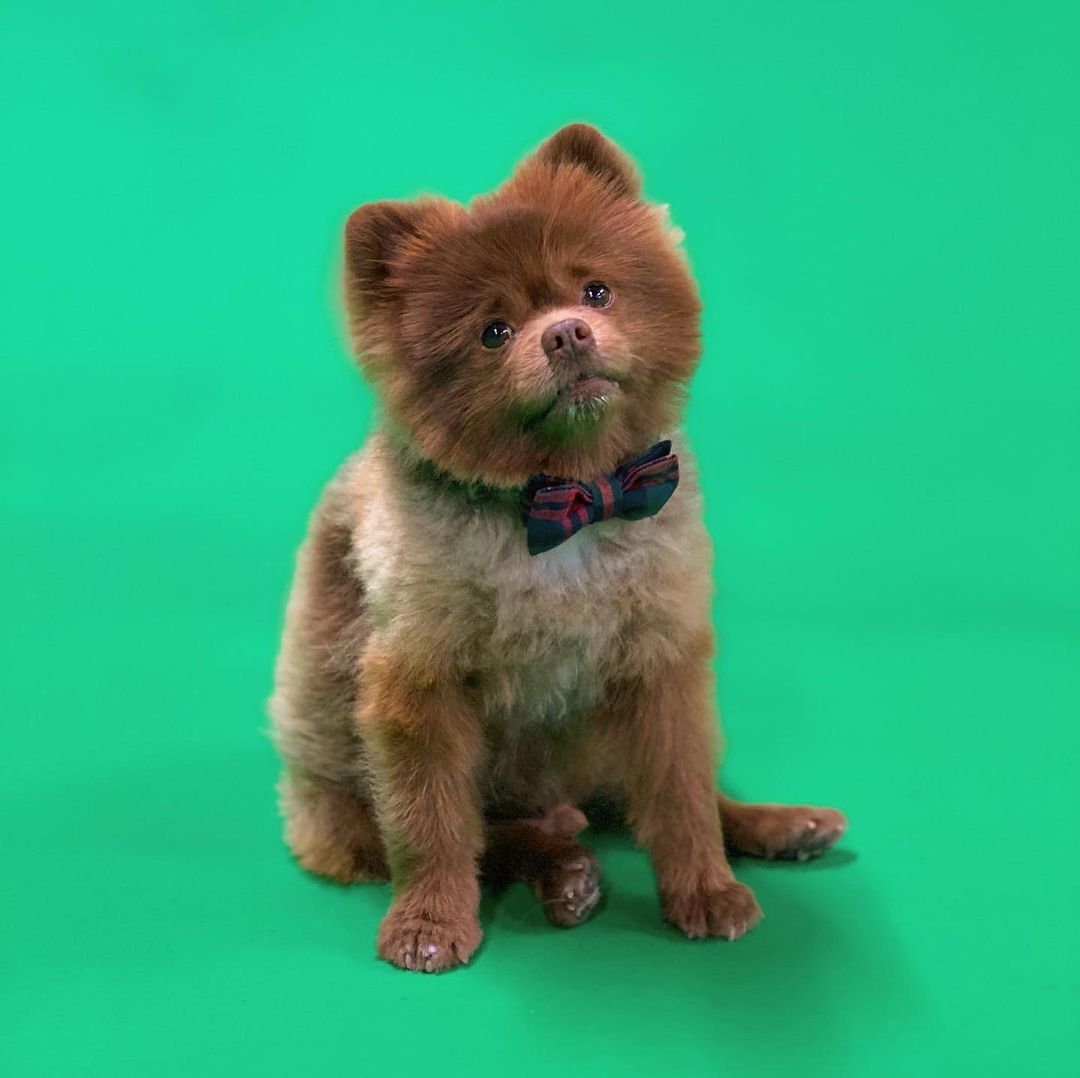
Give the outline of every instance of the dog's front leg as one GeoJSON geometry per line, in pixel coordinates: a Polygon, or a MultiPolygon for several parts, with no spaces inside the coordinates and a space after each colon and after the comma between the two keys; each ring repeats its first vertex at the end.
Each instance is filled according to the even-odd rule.
{"type": "Polygon", "coordinates": [[[755,925],[762,915],[750,888],[736,881],[727,860],[716,801],[717,732],[712,703],[711,634],[704,633],[671,662],[650,664],[613,688],[608,700],[608,730],[618,739],[613,751],[621,761],[628,818],[638,842],[651,853],[665,917],[691,938],[714,936],[734,940],[755,925]]]}
{"type": "Polygon", "coordinates": [[[475,775],[483,744],[478,716],[460,682],[452,678],[429,678],[370,653],[364,665],[360,723],[370,762],[375,803],[391,870],[394,898],[378,932],[378,956],[402,968],[437,973],[467,962],[481,940],[477,861],[483,845],[483,825],[475,775]]]}

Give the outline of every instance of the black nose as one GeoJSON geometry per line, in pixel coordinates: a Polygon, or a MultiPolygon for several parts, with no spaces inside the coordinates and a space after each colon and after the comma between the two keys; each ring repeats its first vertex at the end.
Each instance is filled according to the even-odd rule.
{"type": "Polygon", "coordinates": [[[566,360],[579,360],[595,348],[595,342],[591,328],[584,320],[577,318],[570,318],[555,323],[546,328],[541,337],[541,344],[550,361],[566,360]]]}

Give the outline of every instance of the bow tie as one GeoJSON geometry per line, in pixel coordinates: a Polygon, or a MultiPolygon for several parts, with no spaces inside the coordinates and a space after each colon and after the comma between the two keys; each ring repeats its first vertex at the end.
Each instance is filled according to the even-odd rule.
{"type": "Polygon", "coordinates": [[[524,490],[522,500],[522,520],[526,527],[529,553],[535,555],[553,549],[587,525],[616,517],[637,520],[656,514],[675,492],[679,478],[678,458],[670,453],[671,441],[661,441],[640,456],[592,482],[563,479],[542,475],[530,479],[524,490]]]}

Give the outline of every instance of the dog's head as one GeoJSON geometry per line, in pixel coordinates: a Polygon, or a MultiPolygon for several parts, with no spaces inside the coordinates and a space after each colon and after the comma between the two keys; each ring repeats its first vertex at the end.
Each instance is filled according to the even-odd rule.
{"type": "Polygon", "coordinates": [[[346,303],[355,348],[389,415],[423,456],[459,479],[513,486],[538,473],[590,479],[647,447],[678,421],[685,387],[699,356],[699,304],[696,289],[664,211],[641,200],[638,177],[626,157],[594,128],[579,123],[560,130],[520,165],[506,185],[466,207],[439,198],[367,204],[350,215],[345,234],[346,303]]]}

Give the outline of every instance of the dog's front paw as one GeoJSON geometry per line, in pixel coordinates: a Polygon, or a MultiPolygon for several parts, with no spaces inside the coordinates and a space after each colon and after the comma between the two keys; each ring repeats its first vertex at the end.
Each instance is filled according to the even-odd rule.
{"type": "Polygon", "coordinates": [[[739,938],[756,925],[763,915],[750,887],[733,880],[716,885],[701,885],[684,892],[668,892],[663,895],[664,918],[677,927],[689,938],[720,937],[732,941],[739,938]]]}
{"type": "Polygon", "coordinates": [[[415,909],[394,904],[385,916],[378,931],[377,946],[378,957],[402,969],[433,973],[447,971],[468,962],[481,941],[482,931],[475,915],[469,914],[453,920],[434,920],[415,909]]]}

